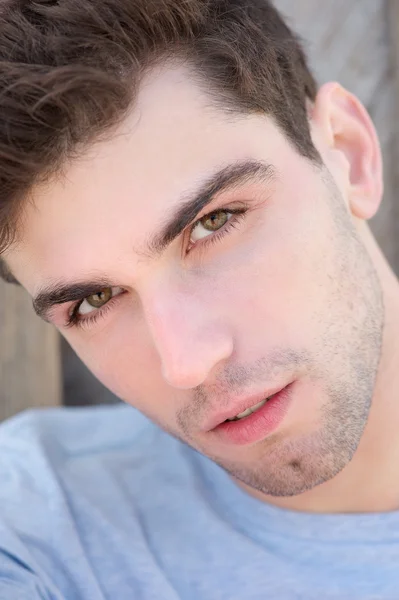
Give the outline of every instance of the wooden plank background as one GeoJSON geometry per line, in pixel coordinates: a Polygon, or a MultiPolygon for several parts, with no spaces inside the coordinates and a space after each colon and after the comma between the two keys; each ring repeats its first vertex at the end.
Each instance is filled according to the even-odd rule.
{"type": "Polygon", "coordinates": [[[62,397],[62,380],[58,333],[56,329],[40,320],[33,312],[31,300],[27,293],[18,286],[0,281],[0,331],[1,335],[0,352],[0,421],[9,417],[27,408],[37,406],[53,406],[61,403],[62,397]]]}
{"type": "MultiPolygon", "coordinates": [[[[275,0],[275,4],[288,18],[293,27],[306,41],[306,46],[319,81],[338,80],[362,100],[376,125],[381,142],[385,167],[385,197],[380,212],[372,223],[372,228],[383,250],[394,269],[399,272],[399,0],[287,0],[275,0]]],[[[59,339],[55,330],[39,321],[33,313],[29,299],[22,289],[0,283],[0,420],[30,406],[59,404],[62,398],[59,339]]],[[[82,404],[115,401],[115,397],[96,381],[62,340],[63,389],[65,402],[69,404],[82,404]]]]}

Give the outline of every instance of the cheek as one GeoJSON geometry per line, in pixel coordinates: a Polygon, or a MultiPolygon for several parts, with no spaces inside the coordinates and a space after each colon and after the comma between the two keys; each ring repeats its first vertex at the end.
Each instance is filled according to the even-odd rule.
{"type": "Polygon", "coordinates": [[[217,293],[222,313],[235,326],[239,340],[248,349],[252,343],[254,353],[264,352],[273,347],[308,347],[312,337],[318,337],[331,305],[334,263],[331,228],[328,216],[321,211],[317,214],[304,205],[296,214],[284,207],[284,199],[279,199],[281,208],[281,215],[266,216],[256,232],[235,253],[231,253],[220,269],[211,287],[213,296],[217,293]],[[227,298],[234,298],[234,302],[228,302],[227,298]],[[285,214],[289,214],[291,218],[286,218],[285,214]]]}
{"type": "Polygon", "coordinates": [[[168,389],[165,383],[161,378],[161,370],[159,358],[150,340],[144,321],[137,319],[133,319],[129,313],[122,310],[115,318],[108,321],[103,329],[97,328],[91,337],[89,333],[68,334],[68,341],[85,364],[98,379],[119,398],[131,404],[149,416],[153,414],[159,416],[163,406],[168,407],[167,397],[168,389]],[[160,407],[156,406],[159,398],[160,407]]]}

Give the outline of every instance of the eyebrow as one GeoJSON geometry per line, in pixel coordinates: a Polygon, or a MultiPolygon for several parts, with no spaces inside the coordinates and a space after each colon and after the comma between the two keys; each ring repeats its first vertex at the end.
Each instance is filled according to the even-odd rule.
{"type": "MultiPolygon", "coordinates": [[[[176,239],[204,208],[212,202],[217,194],[236,189],[249,181],[270,182],[275,179],[276,171],[272,165],[260,160],[245,160],[225,166],[206,179],[196,191],[183,194],[174,211],[162,225],[160,231],[151,236],[144,251],[137,251],[138,254],[143,254],[151,259],[160,256],[171,243],[176,239]]],[[[33,308],[37,315],[45,321],[49,321],[51,310],[56,305],[79,300],[97,293],[102,289],[110,286],[110,282],[103,278],[95,279],[90,281],[73,283],[61,281],[51,282],[41,288],[33,300],[33,308]]]]}

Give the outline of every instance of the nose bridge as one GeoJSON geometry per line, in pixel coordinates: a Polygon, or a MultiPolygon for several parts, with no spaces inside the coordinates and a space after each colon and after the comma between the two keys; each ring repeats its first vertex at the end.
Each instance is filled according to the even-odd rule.
{"type": "Polygon", "coordinates": [[[171,280],[153,287],[142,296],[143,309],[152,340],[160,359],[163,378],[174,387],[184,389],[194,388],[204,382],[215,366],[230,355],[232,351],[233,341],[229,333],[227,323],[223,322],[220,315],[215,314],[211,303],[202,296],[198,295],[171,280]]]}

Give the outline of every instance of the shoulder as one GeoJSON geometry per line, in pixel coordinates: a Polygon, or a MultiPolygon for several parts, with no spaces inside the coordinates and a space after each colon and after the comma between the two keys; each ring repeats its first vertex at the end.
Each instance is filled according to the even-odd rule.
{"type": "MultiPolygon", "coordinates": [[[[54,584],[64,597],[71,597],[71,590],[80,580],[86,588],[93,586],[86,597],[97,598],[98,587],[90,568],[91,564],[111,565],[110,570],[117,569],[125,547],[139,546],[140,526],[134,508],[138,500],[148,504],[154,494],[153,488],[145,489],[145,484],[160,467],[158,457],[162,457],[164,469],[168,456],[175,454],[178,442],[163,432],[132,407],[122,404],[103,407],[37,409],[24,412],[0,425],[0,595],[9,578],[18,581],[27,575],[34,586],[42,585],[49,591],[54,584]],[[108,552],[117,538],[121,545],[114,549],[114,556],[109,557],[108,552]]],[[[144,549],[140,547],[135,554],[131,570],[144,549]]],[[[60,598],[55,592],[50,597],[60,598]]],[[[103,577],[112,577],[110,572],[103,577]]]]}
{"type": "MultiPolygon", "coordinates": [[[[143,498],[144,482],[180,480],[186,479],[191,468],[190,450],[185,445],[161,429],[131,406],[123,403],[116,405],[91,407],[38,409],[26,411],[0,425],[0,520],[7,518],[12,522],[28,519],[30,526],[42,518],[46,519],[47,509],[51,505],[53,517],[61,517],[69,506],[86,498],[95,503],[109,503],[112,495],[114,504],[120,502],[128,487],[131,503],[143,498]]],[[[151,486],[147,494],[152,495],[151,486]]]]}
{"type": "Polygon", "coordinates": [[[133,438],[151,425],[147,419],[132,407],[124,404],[116,405],[72,408],[60,407],[27,410],[0,424],[0,446],[3,452],[15,453],[20,448],[30,444],[31,449],[36,448],[58,450],[61,454],[68,455],[94,452],[117,444],[122,445],[131,442],[133,438]]]}
{"type": "MultiPolygon", "coordinates": [[[[50,505],[54,517],[61,517],[66,508],[65,499],[78,497],[95,486],[102,488],[110,473],[114,477],[128,467],[130,473],[141,469],[145,463],[151,470],[151,465],[145,459],[153,450],[165,456],[173,440],[131,406],[121,404],[101,407],[36,409],[23,412],[0,425],[0,518],[7,519],[11,522],[28,520],[27,526],[46,518],[50,505]]],[[[118,484],[114,478],[114,488],[118,484]]]]}

